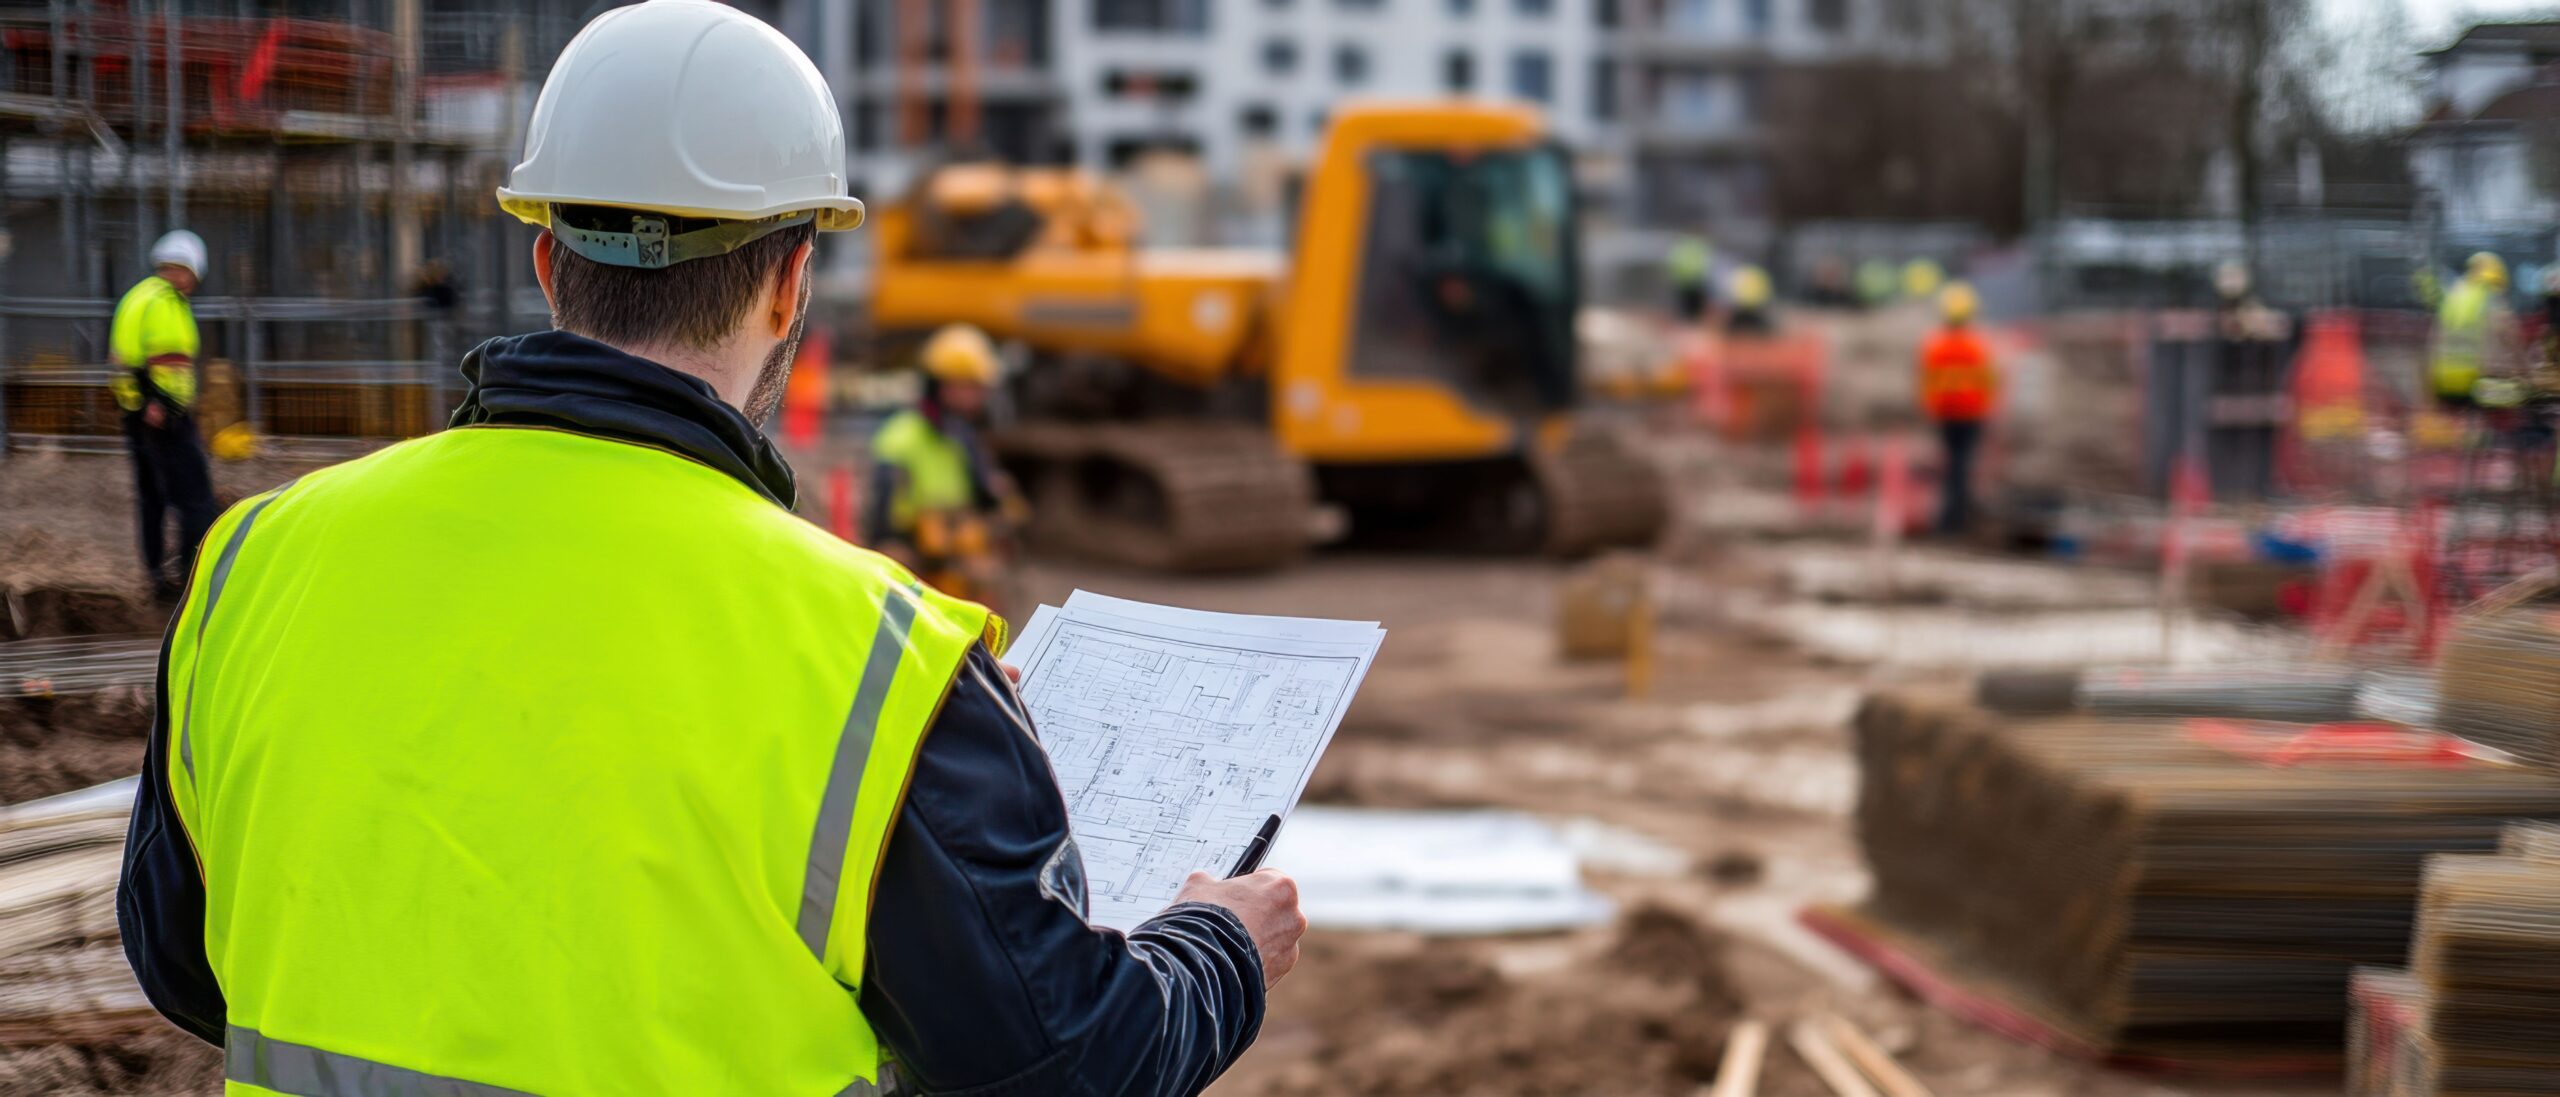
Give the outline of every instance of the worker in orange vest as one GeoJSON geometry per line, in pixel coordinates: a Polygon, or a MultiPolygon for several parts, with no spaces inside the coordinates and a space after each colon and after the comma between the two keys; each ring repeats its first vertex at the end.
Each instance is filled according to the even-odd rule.
{"type": "Polygon", "coordinates": [[[1926,343],[1920,356],[1919,387],[1922,410],[1939,425],[1945,457],[1939,532],[1953,535],[1963,532],[1970,518],[1974,458],[1981,442],[1984,422],[1989,419],[1998,399],[1998,379],[1989,347],[1972,324],[1980,304],[1976,292],[1965,282],[1949,283],[1938,296],[1944,324],[1926,343]]]}

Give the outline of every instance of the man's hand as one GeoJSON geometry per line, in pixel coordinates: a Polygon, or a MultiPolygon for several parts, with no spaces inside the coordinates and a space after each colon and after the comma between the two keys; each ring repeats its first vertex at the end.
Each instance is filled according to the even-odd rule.
{"type": "Polygon", "coordinates": [[[1275,869],[1263,869],[1244,876],[1223,880],[1195,871],[1186,880],[1174,902],[1201,902],[1219,906],[1235,914],[1243,923],[1260,954],[1267,989],[1292,970],[1299,957],[1300,940],[1308,924],[1300,909],[1297,884],[1288,876],[1275,869]]]}
{"type": "Polygon", "coordinates": [[[166,420],[166,413],[158,402],[146,399],[142,412],[142,417],[147,425],[156,428],[163,426],[166,420]]]}

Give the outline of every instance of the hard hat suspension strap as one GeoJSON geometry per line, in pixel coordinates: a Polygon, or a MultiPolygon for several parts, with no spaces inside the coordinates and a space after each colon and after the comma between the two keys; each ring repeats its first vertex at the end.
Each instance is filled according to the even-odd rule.
{"type": "MultiPolygon", "coordinates": [[[[781,229],[816,221],[816,211],[804,211],[755,220],[711,220],[706,227],[677,231],[679,224],[699,220],[630,210],[628,231],[581,226],[567,214],[570,207],[555,205],[550,228],[558,240],[579,256],[604,265],[643,269],[660,269],[678,263],[725,254],[781,229]]],[[[597,210],[590,205],[581,211],[597,210]]]]}

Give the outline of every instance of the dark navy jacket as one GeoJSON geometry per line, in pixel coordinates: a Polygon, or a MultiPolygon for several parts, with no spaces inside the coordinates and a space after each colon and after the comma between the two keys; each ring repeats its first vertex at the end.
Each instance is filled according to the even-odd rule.
{"type": "MultiPolygon", "coordinates": [[[[1254,1041],[1265,1007],[1259,953],[1233,913],[1205,903],[1177,906],[1127,936],[1086,924],[1083,872],[1046,754],[993,656],[974,650],[928,733],[885,856],[870,925],[870,953],[860,1004],[909,1088],[947,1094],[1193,1094],[1206,1087],[1254,1041]]],[[[473,388],[455,422],[537,424],[666,448],[732,474],[786,507],[794,498],[790,471],[759,432],[699,380],[575,336],[554,332],[491,341],[464,360],[473,388]]],[[[126,954],[151,1001],[174,1025],[218,1044],[227,1008],[207,958],[203,933],[206,892],[167,786],[165,646],[161,693],[129,836],[117,906],[126,954]]],[[[383,948],[399,948],[397,929],[385,928],[383,948]]]]}

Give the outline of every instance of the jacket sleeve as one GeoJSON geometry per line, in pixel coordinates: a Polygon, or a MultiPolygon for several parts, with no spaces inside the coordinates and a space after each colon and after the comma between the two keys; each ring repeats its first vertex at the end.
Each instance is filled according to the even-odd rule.
{"type": "Polygon", "coordinates": [[[167,645],[164,641],[154,707],[155,714],[137,790],[116,900],[118,923],[124,952],[148,1000],[171,1024],[209,1043],[222,1043],[228,1005],[211,969],[204,938],[206,891],[168,785],[167,645]]]}
{"type": "Polygon", "coordinates": [[[975,650],[925,741],[884,859],[869,929],[869,959],[861,1006],[908,1083],[937,1094],[1196,1094],[1218,1077],[1255,1039],[1265,1006],[1260,956],[1235,915],[1208,904],[1179,905],[1127,935],[1087,924],[1083,870],[1047,757],[991,655],[975,650]]]}

